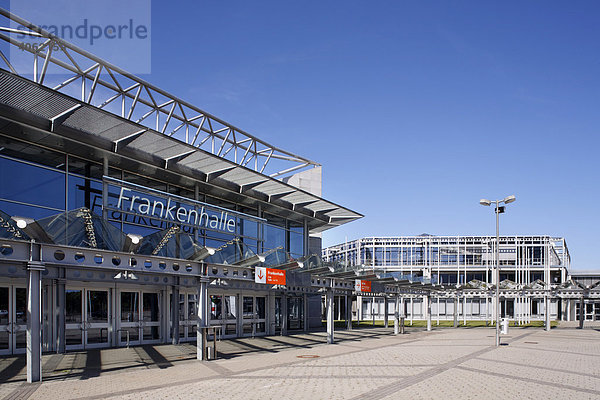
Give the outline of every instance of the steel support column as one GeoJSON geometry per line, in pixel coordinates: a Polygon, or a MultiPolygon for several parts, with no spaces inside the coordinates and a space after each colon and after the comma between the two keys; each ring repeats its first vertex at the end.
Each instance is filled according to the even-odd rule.
{"type": "Polygon", "coordinates": [[[326,308],[327,330],[327,343],[331,345],[334,341],[334,323],[333,288],[327,288],[326,295],[326,308]]]}
{"type": "Polygon", "coordinates": [[[203,360],[206,353],[204,347],[206,342],[204,336],[207,335],[206,329],[202,329],[209,326],[208,323],[208,283],[205,281],[201,281],[200,284],[198,294],[198,311],[197,334],[197,360],[203,360]]]}
{"type": "Polygon", "coordinates": [[[546,331],[550,331],[551,327],[550,314],[550,303],[551,305],[550,297],[547,293],[545,296],[545,329],[546,331]]]}
{"type": "Polygon", "coordinates": [[[388,311],[388,299],[387,297],[388,296],[384,297],[384,327],[387,328],[388,328],[388,322],[389,318],[388,311]]]}
{"type": "MultiPolygon", "coordinates": [[[[179,344],[180,338],[180,327],[179,323],[180,311],[180,302],[179,285],[172,285],[171,310],[171,330],[172,344],[175,345],[179,344]]],[[[175,279],[178,281],[178,278],[175,279]]]]}
{"type": "Polygon", "coordinates": [[[352,330],[352,294],[348,294],[346,297],[346,320],[347,330],[352,330]]]}
{"type": "Polygon", "coordinates": [[[431,331],[432,329],[431,310],[431,298],[430,294],[427,294],[424,299],[426,302],[426,309],[427,327],[427,331],[431,331]]]}
{"type": "Polygon", "coordinates": [[[65,287],[66,283],[65,274],[65,268],[59,268],[59,274],[60,278],[56,280],[56,305],[57,309],[56,312],[57,336],[56,349],[57,353],[65,353],[66,351],[65,313],[66,299],[66,292],[65,287]]]}
{"type": "MultiPolygon", "coordinates": [[[[43,264],[39,261],[31,261],[27,265],[27,311],[28,315],[27,322],[27,380],[29,383],[42,381],[42,354],[41,331],[42,320],[41,309],[41,272],[45,269],[43,264]]],[[[32,243],[32,247],[35,247],[32,243]]]]}
{"type": "Polygon", "coordinates": [[[395,302],[395,306],[394,311],[395,309],[394,316],[394,335],[398,335],[399,334],[399,330],[400,310],[400,300],[399,295],[396,295],[395,302]]]}

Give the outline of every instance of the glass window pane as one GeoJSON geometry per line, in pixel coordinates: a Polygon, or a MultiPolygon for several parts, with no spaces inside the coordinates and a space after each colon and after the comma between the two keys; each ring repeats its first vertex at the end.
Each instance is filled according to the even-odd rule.
{"type": "Polygon", "coordinates": [[[237,296],[233,295],[232,295],[225,296],[226,305],[227,319],[236,319],[237,317],[237,296]]]}
{"type": "Polygon", "coordinates": [[[158,293],[143,293],[143,321],[148,322],[154,322],[159,321],[159,298],[158,293]]]}
{"type": "Polygon", "coordinates": [[[87,321],[91,323],[95,323],[108,322],[108,291],[87,291],[87,321]]]}
{"type": "Polygon", "coordinates": [[[65,318],[65,323],[78,323],[82,321],[82,290],[66,290],[65,318]]]}
{"type": "Polygon", "coordinates": [[[253,297],[248,297],[244,296],[243,299],[243,318],[253,318],[254,314],[253,305],[253,297]]]}
{"type": "Polygon", "coordinates": [[[256,308],[257,318],[262,319],[264,319],[266,314],[265,307],[265,297],[256,297],[256,308]]]}
{"type": "Polygon", "coordinates": [[[139,292],[121,292],[121,322],[137,322],[139,319],[139,313],[138,309],[139,301],[139,292]]]}
{"type": "Polygon", "coordinates": [[[0,157],[0,170],[4,172],[0,176],[0,198],[15,201],[61,209],[65,209],[65,178],[64,173],[15,161],[0,157]],[[44,193],[44,196],[39,196],[39,193],[44,193]]]}

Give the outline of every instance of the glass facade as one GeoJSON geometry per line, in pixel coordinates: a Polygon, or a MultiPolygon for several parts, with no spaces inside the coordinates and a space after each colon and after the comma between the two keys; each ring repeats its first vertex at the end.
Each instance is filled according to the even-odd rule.
{"type": "MultiPolygon", "coordinates": [[[[189,235],[195,245],[219,248],[236,239],[243,243],[244,247],[255,254],[278,248],[288,252],[292,258],[304,257],[304,228],[301,224],[220,199],[203,195],[195,200],[193,188],[185,188],[148,178],[128,171],[110,168],[109,176],[128,184],[140,185],[139,189],[125,192],[131,200],[132,196],[144,197],[154,209],[155,215],[139,213],[147,204],[138,199],[128,202],[129,208],[118,207],[123,186],[110,181],[108,185],[108,203],[107,223],[100,224],[95,221],[103,216],[103,182],[102,165],[32,144],[0,136],[0,210],[11,216],[21,217],[30,220],[44,220],[47,227],[53,225],[51,242],[86,247],[84,235],[80,241],[72,241],[76,232],[85,232],[84,221],[79,220],[72,211],[86,209],[90,211],[97,229],[108,231],[115,227],[114,237],[117,228],[124,234],[147,236],[164,231],[174,225],[179,226],[179,233],[189,235]],[[174,210],[182,209],[171,220],[165,218],[168,206],[175,206],[174,210]],[[197,201],[203,202],[207,205],[204,210],[197,201]],[[218,227],[215,222],[219,217],[222,221],[218,227]],[[161,191],[151,193],[144,188],[161,191]],[[193,224],[195,218],[200,220],[200,224],[193,224]]],[[[172,251],[161,255],[174,257],[179,253],[172,251]]],[[[113,250],[122,250],[108,246],[113,250]]]]}

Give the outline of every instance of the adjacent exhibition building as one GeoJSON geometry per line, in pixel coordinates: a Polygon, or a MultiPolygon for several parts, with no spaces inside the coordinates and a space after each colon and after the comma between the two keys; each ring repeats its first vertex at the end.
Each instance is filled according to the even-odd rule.
{"type": "MultiPolygon", "coordinates": [[[[439,320],[453,320],[457,315],[463,320],[494,320],[493,293],[489,290],[496,284],[495,271],[496,262],[495,237],[485,236],[436,236],[424,234],[417,236],[383,237],[368,237],[329,247],[323,250],[323,260],[328,261],[338,261],[379,271],[421,276],[439,288],[431,300],[431,313],[433,318],[439,320]]],[[[548,236],[501,236],[499,252],[501,298],[500,302],[501,316],[513,319],[518,323],[526,323],[535,320],[545,320],[546,298],[549,302],[550,318],[557,320],[579,320],[581,290],[595,288],[594,284],[600,279],[596,276],[578,284],[570,274],[570,255],[564,238],[548,236]]],[[[356,319],[385,318],[385,299],[359,296],[356,319]]],[[[409,319],[424,319],[426,315],[426,296],[406,294],[406,314],[409,319]]],[[[600,320],[600,303],[596,300],[586,300],[586,320],[600,320]]]]}

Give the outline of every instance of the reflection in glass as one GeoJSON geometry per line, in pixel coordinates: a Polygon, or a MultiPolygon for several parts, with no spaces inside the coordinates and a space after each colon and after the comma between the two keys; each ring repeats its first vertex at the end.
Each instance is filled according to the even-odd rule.
{"type": "Polygon", "coordinates": [[[80,345],[84,342],[82,342],[83,336],[83,330],[79,328],[74,328],[72,329],[68,328],[66,329],[65,330],[66,339],[65,341],[66,345],[80,345]]]}
{"type": "Polygon", "coordinates": [[[136,327],[130,327],[126,328],[121,328],[120,333],[121,337],[121,341],[122,343],[126,343],[127,339],[127,332],[129,332],[129,338],[130,342],[138,341],[139,339],[139,329],[136,327]]]}
{"type": "Polygon", "coordinates": [[[243,318],[253,318],[254,315],[253,310],[253,297],[248,297],[244,296],[243,299],[243,318]]]}
{"type": "Polygon", "coordinates": [[[210,313],[211,319],[218,320],[220,320],[222,315],[221,310],[222,299],[221,296],[217,295],[212,295],[210,296],[211,306],[211,311],[210,313]]]}
{"type": "Polygon", "coordinates": [[[7,325],[9,322],[9,287],[0,287],[0,325],[7,325]]]}
{"type": "Polygon", "coordinates": [[[0,327],[0,350],[5,350],[9,348],[9,334],[7,330],[2,327],[0,327]]]}
{"type": "Polygon", "coordinates": [[[15,288],[15,322],[20,325],[26,325],[27,321],[27,292],[25,288],[15,288]]]}
{"type": "Polygon", "coordinates": [[[265,297],[256,297],[256,308],[257,318],[260,319],[265,319],[265,312],[266,314],[265,305],[265,297]]]}
{"type": "Polygon", "coordinates": [[[139,319],[139,313],[138,309],[139,301],[139,292],[121,292],[121,322],[137,322],[139,319]]]}
{"type": "Polygon", "coordinates": [[[155,322],[159,321],[159,304],[158,293],[143,293],[143,321],[148,322],[155,322]]]}
{"type": "Polygon", "coordinates": [[[88,328],[87,331],[87,342],[88,344],[92,344],[107,343],[108,341],[108,328],[102,327],[104,328],[88,328]]]}
{"type": "Polygon", "coordinates": [[[160,339],[159,328],[158,326],[145,326],[143,329],[143,339],[146,340],[156,340],[160,339]]]}
{"type": "Polygon", "coordinates": [[[288,297],[288,329],[293,330],[298,330],[304,328],[304,313],[303,298],[299,297],[288,297]]]}
{"type": "Polygon", "coordinates": [[[237,296],[235,295],[228,295],[226,296],[225,297],[225,303],[227,315],[227,319],[236,319],[237,317],[237,296]]]}
{"type": "Polygon", "coordinates": [[[104,323],[108,322],[108,291],[87,291],[87,322],[94,323],[104,323]]]}
{"type": "Polygon", "coordinates": [[[65,320],[66,323],[78,323],[82,321],[82,290],[66,290],[65,320]]]}
{"type": "Polygon", "coordinates": [[[188,294],[188,311],[187,313],[188,317],[187,319],[192,321],[197,319],[197,295],[195,294],[188,294]]]}

